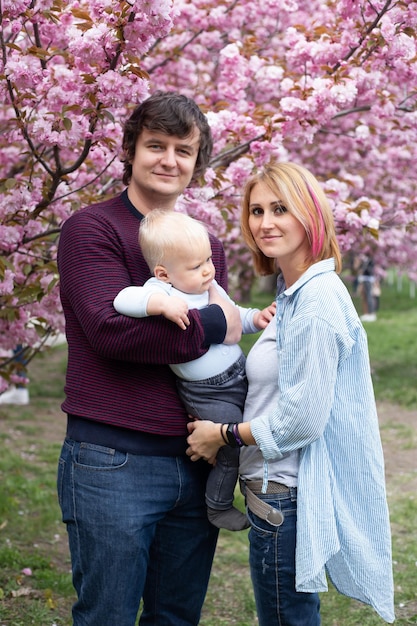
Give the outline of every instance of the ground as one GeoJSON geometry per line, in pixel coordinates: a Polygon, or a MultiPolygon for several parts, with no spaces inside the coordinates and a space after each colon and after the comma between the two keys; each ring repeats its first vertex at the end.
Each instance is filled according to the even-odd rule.
{"type": "Polygon", "coordinates": [[[389,491],[401,484],[403,492],[408,492],[413,495],[417,493],[417,410],[408,410],[398,406],[385,403],[378,403],[378,413],[384,450],[387,486],[389,491]]]}
{"type": "MultiPolygon", "coordinates": [[[[35,459],[37,445],[39,441],[57,443],[57,449],[65,434],[65,417],[60,408],[63,392],[62,388],[65,369],[65,353],[60,349],[54,350],[38,362],[37,367],[31,367],[31,404],[26,407],[0,407],[0,429],[7,437],[7,444],[13,446],[15,452],[19,451],[22,456],[32,455],[35,459]]],[[[410,410],[394,405],[381,402],[377,406],[385,458],[387,490],[389,499],[395,500],[399,493],[402,497],[413,499],[417,491],[417,410],[410,410]]],[[[50,549],[51,560],[59,568],[69,568],[69,560],[66,534],[63,525],[50,549]]],[[[397,611],[397,618],[406,618],[417,613],[417,602],[411,601],[397,611]]],[[[392,519],[393,528],[395,533],[396,521],[392,519]]]]}

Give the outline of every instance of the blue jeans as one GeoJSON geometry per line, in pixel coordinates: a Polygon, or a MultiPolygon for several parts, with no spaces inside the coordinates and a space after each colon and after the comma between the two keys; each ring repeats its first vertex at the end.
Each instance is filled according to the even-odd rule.
{"type": "Polygon", "coordinates": [[[217,538],[218,530],[208,522],[204,497],[207,468],[205,463],[192,463],[188,457],[162,457],[134,455],[97,445],[76,442],[67,438],[63,444],[58,471],[58,494],[64,522],[67,526],[72,563],[73,581],[78,597],[73,607],[73,626],[134,626],[142,597],[143,609],[140,620],[140,625],[177,626],[194,626],[198,624],[208,584],[217,538]]]}
{"type": "Polygon", "coordinates": [[[252,526],[249,532],[250,554],[250,568],[259,622],[259,626],[320,626],[320,603],[318,594],[295,592],[295,555],[297,507],[296,489],[291,489],[291,494],[271,494],[257,496],[283,512],[284,518],[283,524],[278,527],[272,526],[248,510],[248,516],[252,526]]]}
{"type": "MultiPolygon", "coordinates": [[[[241,423],[243,418],[243,409],[247,392],[247,380],[245,370],[246,357],[242,354],[240,358],[226,371],[216,376],[204,380],[194,381],[177,380],[178,392],[189,414],[204,420],[210,420],[216,423],[234,422],[241,423]]],[[[239,467],[239,449],[228,446],[224,446],[219,449],[216,459],[216,463],[212,468],[207,481],[206,494],[206,505],[217,510],[225,510],[231,508],[234,497],[234,491],[238,477],[239,467]]]]}

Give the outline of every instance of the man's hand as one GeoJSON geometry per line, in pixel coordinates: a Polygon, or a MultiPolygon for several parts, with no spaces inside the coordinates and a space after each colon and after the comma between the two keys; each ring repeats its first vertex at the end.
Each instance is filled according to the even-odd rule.
{"type": "Polygon", "coordinates": [[[242,333],[242,327],[239,310],[235,304],[224,299],[214,285],[211,285],[209,289],[209,303],[219,305],[222,309],[226,319],[227,326],[227,330],[224,342],[226,344],[232,345],[237,343],[240,341],[242,333]]]}

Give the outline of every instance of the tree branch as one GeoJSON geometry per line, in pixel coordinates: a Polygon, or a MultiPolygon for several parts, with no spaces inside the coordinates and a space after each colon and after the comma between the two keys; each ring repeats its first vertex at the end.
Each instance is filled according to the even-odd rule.
{"type": "Polygon", "coordinates": [[[343,59],[335,64],[332,69],[332,73],[336,72],[341,66],[343,62],[345,62],[349,60],[362,45],[365,40],[369,35],[376,27],[378,23],[382,17],[390,8],[393,0],[387,0],[384,6],[381,10],[376,16],[374,20],[366,30],[364,35],[360,38],[356,46],[350,49],[343,59]]]}
{"type": "Polygon", "coordinates": [[[244,143],[226,150],[209,161],[209,166],[215,169],[219,167],[226,167],[233,161],[249,151],[251,143],[254,141],[261,140],[265,137],[266,133],[264,133],[244,143]]]}

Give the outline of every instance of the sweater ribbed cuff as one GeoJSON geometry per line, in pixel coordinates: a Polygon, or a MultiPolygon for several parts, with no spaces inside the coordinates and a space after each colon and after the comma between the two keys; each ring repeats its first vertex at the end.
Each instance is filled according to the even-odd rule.
{"type": "Polygon", "coordinates": [[[201,322],[205,333],[204,346],[208,347],[212,344],[222,344],[225,338],[227,330],[227,324],[225,316],[221,307],[215,303],[199,310],[201,322]]]}

